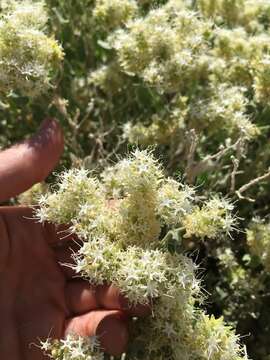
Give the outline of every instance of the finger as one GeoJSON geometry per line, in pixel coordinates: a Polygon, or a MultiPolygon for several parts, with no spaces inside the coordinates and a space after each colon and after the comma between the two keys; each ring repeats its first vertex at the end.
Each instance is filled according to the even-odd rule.
{"type": "Polygon", "coordinates": [[[97,336],[102,350],[107,353],[114,356],[118,356],[126,351],[128,340],[128,328],[125,316],[119,311],[111,311],[100,310],[96,311],[93,311],[83,315],[72,318],[66,321],[65,330],[65,335],[72,333],[84,337],[97,336]]]}
{"type": "Polygon", "coordinates": [[[97,289],[97,295],[100,306],[106,309],[112,309],[121,310],[125,312],[129,316],[139,317],[143,317],[151,314],[151,308],[149,304],[138,304],[135,306],[131,306],[127,297],[126,298],[115,285],[111,285],[109,286],[99,286],[97,289]]]}
{"type": "Polygon", "coordinates": [[[7,200],[11,197],[23,192],[29,188],[34,184],[44,180],[56,165],[63,151],[63,137],[61,129],[57,122],[55,120],[47,119],[42,124],[38,132],[31,138],[4,151],[0,152],[0,202],[7,200]]]}
{"type": "Polygon", "coordinates": [[[81,279],[69,281],[66,288],[66,301],[68,305],[70,312],[74,315],[84,314],[85,313],[100,308],[98,301],[97,293],[96,291],[96,287],[81,279]]]}
{"type": "Polygon", "coordinates": [[[96,309],[101,308],[109,310],[120,310],[130,316],[142,317],[151,314],[151,309],[149,305],[138,305],[134,307],[130,306],[127,298],[122,295],[118,288],[112,285],[108,286],[104,285],[95,287],[88,282],[80,279],[68,282],[66,290],[67,303],[69,304],[69,310],[74,314],[82,314],[89,311],[96,309]]]}

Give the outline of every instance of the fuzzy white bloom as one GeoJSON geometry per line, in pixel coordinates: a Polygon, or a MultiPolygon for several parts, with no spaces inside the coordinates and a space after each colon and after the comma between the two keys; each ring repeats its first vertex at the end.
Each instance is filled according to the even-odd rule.
{"type": "MultiPolygon", "coordinates": [[[[131,305],[152,303],[153,316],[136,322],[132,326],[134,348],[128,349],[127,358],[134,359],[166,359],[179,360],[179,354],[186,354],[186,360],[195,360],[199,353],[202,360],[219,360],[223,359],[238,360],[242,359],[242,350],[233,332],[223,324],[222,320],[216,320],[216,327],[212,324],[214,320],[210,319],[195,307],[195,303],[202,303],[203,299],[199,281],[196,277],[196,266],[189,258],[183,255],[169,252],[166,244],[160,241],[161,229],[172,230],[180,224],[186,230],[186,236],[208,237],[212,238],[231,231],[235,222],[231,213],[233,206],[224,199],[213,198],[200,207],[194,205],[194,190],[165,176],[159,164],[150,152],[137,150],[129,157],[122,160],[102,174],[101,180],[91,178],[86,170],[71,170],[60,177],[60,183],[56,192],[41,199],[41,209],[38,214],[51,221],[59,222],[68,221],[72,223],[72,228],[85,242],[74,256],[75,262],[74,269],[94,285],[111,283],[120,289],[121,293],[125,295],[131,305]],[[136,342],[140,343],[140,356],[137,352],[136,342]]],[[[49,349],[54,359],[84,359],[84,340],[73,347],[69,342],[62,340],[49,349]]],[[[94,360],[100,356],[91,349],[88,354],[94,360]]],[[[44,349],[49,347],[47,342],[42,345],[44,349]]]]}
{"type": "Polygon", "coordinates": [[[93,85],[101,89],[108,95],[113,95],[119,93],[125,86],[126,81],[126,76],[121,71],[120,67],[115,61],[107,65],[104,65],[90,73],[88,79],[88,84],[93,85]]]}
{"type": "Polygon", "coordinates": [[[250,224],[246,232],[247,234],[247,242],[249,246],[252,255],[256,256],[259,260],[265,267],[269,272],[270,268],[270,223],[263,220],[259,218],[254,218],[250,224]]]}
{"type": "Polygon", "coordinates": [[[145,118],[145,123],[137,120],[133,123],[129,122],[124,124],[123,131],[123,136],[128,139],[131,143],[146,145],[157,144],[170,144],[171,141],[181,136],[186,125],[185,122],[189,107],[186,104],[188,98],[176,95],[172,100],[169,108],[154,114],[149,118],[145,118]]]}
{"type": "Polygon", "coordinates": [[[203,238],[206,237],[211,238],[215,238],[219,235],[225,234],[226,235],[230,234],[230,232],[236,229],[237,219],[232,215],[233,205],[225,199],[221,199],[217,197],[215,197],[203,204],[202,208],[196,207],[194,209],[191,213],[187,215],[183,221],[183,225],[186,231],[185,237],[189,237],[194,236],[203,238]]]}
{"type": "Polygon", "coordinates": [[[125,23],[137,14],[137,2],[134,0],[97,0],[95,6],[93,10],[93,15],[94,19],[108,31],[118,27],[125,23]]]}
{"type": "Polygon", "coordinates": [[[54,340],[48,339],[44,342],[42,342],[40,347],[44,352],[45,354],[50,353],[50,358],[60,360],[104,360],[104,355],[99,349],[99,343],[98,339],[94,336],[88,338],[84,338],[76,335],[68,334],[64,339],[58,340],[54,340]]]}
{"type": "Polygon", "coordinates": [[[211,18],[218,24],[225,24],[230,27],[241,26],[245,27],[249,32],[259,31],[263,31],[263,24],[260,24],[259,19],[269,12],[270,5],[268,0],[259,0],[255,1],[251,0],[198,0],[197,3],[199,9],[203,14],[205,16],[211,18]]]}
{"type": "Polygon", "coordinates": [[[255,93],[255,99],[259,102],[266,105],[269,104],[270,96],[270,57],[269,55],[265,55],[255,63],[254,70],[254,85],[253,85],[255,93]]]}
{"type": "Polygon", "coordinates": [[[76,216],[81,215],[86,211],[85,206],[86,203],[90,203],[86,210],[89,218],[91,210],[95,217],[99,207],[100,209],[104,200],[102,196],[97,180],[89,177],[89,172],[84,169],[75,169],[61,175],[60,174],[58,185],[58,191],[54,193],[49,193],[42,196],[39,201],[41,206],[40,210],[37,210],[37,218],[42,214],[42,221],[54,222],[59,224],[70,223],[76,216]],[[95,208],[90,208],[92,204],[95,208]]]}
{"type": "Polygon", "coordinates": [[[161,180],[164,176],[160,166],[156,159],[147,151],[143,151],[135,150],[133,154],[130,158],[124,159],[118,163],[112,168],[110,168],[103,173],[102,176],[107,192],[112,192],[114,188],[118,188],[126,194],[137,191],[144,193],[155,191],[161,182],[161,180]]]}
{"type": "Polygon", "coordinates": [[[164,183],[159,190],[158,197],[158,214],[164,222],[165,224],[172,225],[176,225],[180,223],[184,215],[189,213],[192,211],[195,192],[195,190],[188,186],[179,184],[178,182],[172,179],[167,179],[164,183]]]}
{"type": "Polygon", "coordinates": [[[34,185],[29,189],[23,193],[18,196],[18,200],[20,204],[29,206],[34,205],[38,203],[41,196],[47,191],[48,191],[48,187],[46,183],[44,182],[40,183],[38,183],[34,185]]]}
{"type": "Polygon", "coordinates": [[[35,96],[44,91],[50,86],[51,77],[59,66],[63,56],[62,50],[60,46],[52,37],[48,37],[44,32],[47,20],[47,15],[42,1],[23,0],[19,1],[10,0],[1,2],[0,13],[0,92],[8,92],[14,90],[20,90],[23,95],[35,96]]]}
{"type": "Polygon", "coordinates": [[[248,139],[252,138],[259,134],[259,130],[257,126],[251,122],[250,118],[246,113],[246,109],[248,101],[244,94],[246,90],[244,87],[231,86],[227,84],[221,84],[216,87],[213,86],[206,98],[196,99],[196,102],[191,110],[190,117],[195,126],[204,128],[204,127],[208,129],[209,133],[219,131],[222,127],[229,135],[236,134],[248,139]]]}
{"type": "Polygon", "coordinates": [[[166,91],[174,91],[185,87],[187,81],[191,81],[201,77],[207,71],[208,63],[200,60],[207,48],[207,35],[211,25],[206,21],[202,21],[197,17],[195,12],[183,8],[181,3],[173,0],[168,2],[164,7],[152,10],[149,13],[145,18],[138,18],[129,22],[126,30],[120,30],[115,33],[112,41],[113,45],[117,52],[119,58],[119,62],[126,73],[141,76],[145,82],[157,87],[161,92],[166,91]]]}

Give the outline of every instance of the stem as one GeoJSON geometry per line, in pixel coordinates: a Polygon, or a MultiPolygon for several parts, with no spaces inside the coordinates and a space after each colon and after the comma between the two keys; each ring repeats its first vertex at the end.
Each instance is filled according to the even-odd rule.
{"type": "Polygon", "coordinates": [[[245,199],[251,202],[255,202],[255,200],[250,198],[245,198],[247,197],[242,196],[242,192],[243,193],[251,187],[255,185],[264,180],[265,180],[270,177],[270,169],[268,169],[268,172],[263,175],[252,180],[248,183],[244,185],[238,190],[237,189],[236,193],[240,200],[241,199],[245,199]]]}

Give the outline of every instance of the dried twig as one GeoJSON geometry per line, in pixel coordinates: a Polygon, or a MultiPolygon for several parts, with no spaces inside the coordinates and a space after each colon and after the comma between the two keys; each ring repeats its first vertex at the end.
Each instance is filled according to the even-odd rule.
{"type": "Polygon", "coordinates": [[[239,160],[233,156],[232,157],[233,169],[231,175],[231,182],[230,193],[234,193],[235,191],[236,179],[237,171],[239,167],[239,160]]]}
{"type": "Polygon", "coordinates": [[[238,190],[236,191],[236,195],[240,198],[238,199],[243,199],[247,200],[251,202],[255,202],[255,200],[251,198],[245,197],[241,194],[243,193],[249,189],[251,187],[268,178],[270,178],[270,167],[267,172],[267,173],[252,180],[248,183],[244,185],[238,190]]]}
{"type": "Polygon", "coordinates": [[[188,141],[190,146],[189,146],[186,158],[187,160],[187,165],[185,171],[185,175],[187,179],[187,182],[191,183],[193,179],[192,172],[193,174],[192,170],[194,166],[194,158],[197,145],[199,140],[197,135],[195,131],[195,129],[191,129],[188,133],[187,131],[186,137],[189,137],[188,141]]]}
{"type": "MultiPolygon", "coordinates": [[[[189,161],[186,170],[186,174],[187,182],[191,184],[194,183],[195,179],[200,173],[214,169],[225,154],[226,155],[229,151],[234,150],[239,151],[240,147],[241,149],[243,145],[243,143],[242,139],[238,139],[235,143],[226,147],[222,146],[218,152],[212,155],[208,155],[202,160],[195,164],[194,163],[194,155],[195,149],[193,153],[192,154],[193,148],[194,147],[190,147],[191,159],[193,161],[189,161]]],[[[239,153],[238,157],[239,155],[240,157],[240,151],[239,153]]],[[[242,152],[241,155],[242,157],[242,152]]]]}

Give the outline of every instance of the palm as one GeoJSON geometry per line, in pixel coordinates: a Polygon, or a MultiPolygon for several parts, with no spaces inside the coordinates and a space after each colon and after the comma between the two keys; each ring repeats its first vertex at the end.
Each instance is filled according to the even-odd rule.
{"type": "Polygon", "coordinates": [[[56,257],[56,253],[48,243],[52,236],[47,229],[22,216],[30,215],[28,209],[10,208],[11,211],[6,211],[4,216],[9,249],[6,265],[0,275],[0,289],[4,289],[4,294],[0,298],[0,317],[2,321],[0,332],[0,359],[20,359],[24,358],[36,360],[43,358],[42,353],[36,346],[28,344],[34,343],[38,345],[38,337],[44,340],[49,336],[60,338],[63,334],[65,320],[69,314],[65,296],[67,281],[56,257]]]}

